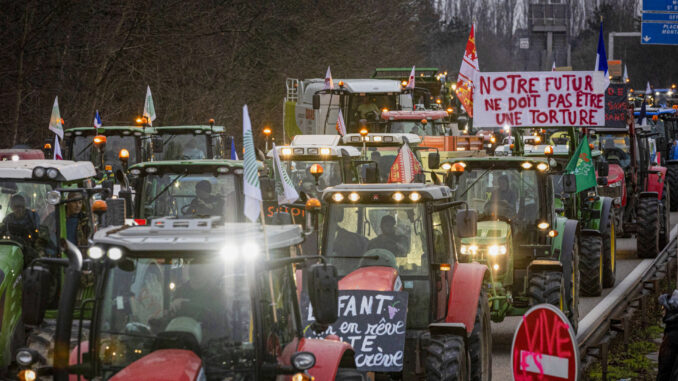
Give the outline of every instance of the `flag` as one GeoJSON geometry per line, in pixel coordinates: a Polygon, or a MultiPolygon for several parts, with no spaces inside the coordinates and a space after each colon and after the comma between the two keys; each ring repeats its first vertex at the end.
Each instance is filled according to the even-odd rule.
{"type": "Polygon", "coordinates": [[[646,125],[646,101],[644,98],[641,105],[640,113],[639,111],[638,125],[642,125],[640,126],[646,125]]]}
{"type": "Polygon", "coordinates": [[[556,71],[556,64],[554,59],[552,66],[552,71],[556,71]]]}
{"type": "Polygon", "coordinates": [[[623,81],[624,83],[628,83],[629,81],[629,79],[626,64],[624,66],[623,81]]]}
{"type": "Polygon", "coordinates": [[[422,166],[406,142],[400,149],[390,170],[389,174],[388,183],[410,183],[414,181],[415,175],[422,172],[422,166]]]}
{"type": "Polygon", "coordinates": [[[280,205],[289,204],[295,201],[300,197],[280,160],[279,155],[276,149],[275,143],[273,143],[273,154],[275,177],[275,187],[279,206],[280,205]]]}
{"type": "Polygon", "coordinates": [[[58,102],[58,95],[55,99],[50,119],[49,126],[49,130],[53,131],[56,135],[63,139],[63,119],[61,119],[58,102]]]}
{"type": "Polygon", "coordinates": [[[346,127],[341,109],[340,109],[338,113],[338,116],[336,124],[336,129],[340,136],[342,136],[346,135],[346,127]]]}
{"type": "Polygon", "coordinates": [[[457,87],[455,92],[463,107],[466,111],[469,117],[473,117],[473,78],[475,73],[479,71],[479,66],[475,42],[474,29],[474,25],[472,25],[461,66],[457,82],[457,87]]]}
{"type": "Polygon", "coordinates": [[[151,86],[147,86],[147,92],[144,105],[143,116],[145,116],[148,120],[148,125],[152,127],[152,123],[156,118],[156,112],[155,110],[151,92],[150,87],[151,86]]]}
{"type": "Polygon", "coordinates": [[[237,153],[237,150],[235,144],[235,140],[232,136],[231,139],[230,160],[239,160],[237,153]]]}
{"type": "Polygon", "coordinates": [[[53,159],[56,160],[63,160],[62,152],[61,151],[59,141],[59,137],[57,136],[55,136],[54,150],[54,154],[53,159]]]}
{"type": "Polygon", "coordinates": [[[95,116],[93,122],[94,128],[97,129],[103,126],[102,125],[102,124],[100,116],[98,110],[96,110],[95,116]]]}
{"type": "Polygon", "coordinates": [[[243,105],[243,135],[244,165],[243,188],[245,197],[244,204],[244,213],[247,218],[253,222],[256,222],[261,210],[262,197],[258,175],[258,171],[252,133],[250,117],[249,117],[247,105],[243,105]]]}
{"type": "Polygon", "coordinates": [[[326,73],[324,90],[325,89],[334,89],[334,86],[332,77],[329,65],[326,73]]]}
{"type": "Polygon", "coordinates": [[[646,87],[645,94],[645,98],[649,97],[647,96],[652,96],[652,90],[648,80],[646,87]]]}
{"type": "Polygon", "coordinates": [[[600,71],[604,73],[604,77],[605,89],[609,86],[610,79],[609,77],[608,66],[605,49],[604,40],[603,27],[603,23],[601,22],[600,26],[598,46],[597,51],[596,58],[595,71],[600,71]]]}
{"type": "Polygon", "coordinates": [[[576,178],[576,187],[578,192],[597,186],[595,170],[587,137],[585,134],[583,138],[565,169],[566,173],[574,174],[576,178]]]}
{"type": "Polygon", "coordinates": [[[414,89],[415,87],[415,66],[413,66],[409,77],[408,80],[408,84],[407,82],[406,88],[410,89],[414,89]]]}

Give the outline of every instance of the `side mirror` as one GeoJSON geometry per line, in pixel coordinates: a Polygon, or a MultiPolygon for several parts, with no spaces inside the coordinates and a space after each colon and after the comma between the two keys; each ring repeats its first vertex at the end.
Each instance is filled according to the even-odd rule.
{"type": "Polygon", "coordinates": [[[151,137],[151,141],[153,152],[154,153],[162,153],[164,148],[164,144],[162,136],[158,135],[152,135],[151,137]]]}
{"type": "Polygon", "coordinates": [[[53,280],[52,275],[48,269],[39,265],[27,267],[22,273],[23,283],[22,310],[22,320],[25,325],[38,325],[42,323],[49,300],[50,296],[50,290],[53,280]]]}
{"type": "Polygon", "coordinates": [[[260,176],[260,183],[262,194],[262,199],[265,201],[277,201],[277,195],[275,189],[275,180],[268,176],[260,176]]]}
{"type": "Polygon", "coordinates": [[[121,187],[123,189],[128,189],[129,187],[129,182],[127,177],[124,172],[120,169],[117,169],[115,173],[115,177],[116,181],[121,187]]]}
{"type": "Polygon", "coordinates": [[[458,211],[456,215],[456,224],[457,232],[460,238],[469,238],[477,236],[477,212],[472,209],[458,211]]]}
{"type": "Polygon", "coordinates": [[[440,165],[440,156],[438,152],[430,152],[428,156],[428,165],[430,169],[439,169],[440,165]]]}
{"type": "Polygon", "coordinates": [[[607,178],[607,177],[609,173],[609,163],[602,161],[601,161],[597,163],[597,168],[598,176],[607,178]]]}
{"type": "Polygon", "coordinates": [[[562,176],[562,180],[563,192],[566,193],[576,193],[577,191],[576,178],[575,174],[565,174],[562,176]]]}
{"type": "Polygon", "coordinates": [[[376,163],[373,164],[367,164],[365,168],[365,177],[364,182],[372,184],[381,182],[379,180],[380,176],[379,175],[379,171],[376,165],[376,163]]]}
{"type": "Polygon", "coordinates": [[[335,322],[338,317],[338,282],[337,269],[333,265],[325,264],[315,264],[309,268],[306,275],[306,289],[308,292],[315,319],[315,323],[321,326],[327,326],[335,322]]]}
{"type": "Polygon", "coordinates": [[[121,226],[125,224],[126,208],[126,200],[122,198],[113,198],[106,201],[106,206],[107,208],[105,214],[105,226],[121,226]]]}
{"type": "Polygon", "coordinates": [[[314,94],[312,100],[313,109],[315,110],[319,110],[320,108],[320,95],[318,94],[314,94]]]}

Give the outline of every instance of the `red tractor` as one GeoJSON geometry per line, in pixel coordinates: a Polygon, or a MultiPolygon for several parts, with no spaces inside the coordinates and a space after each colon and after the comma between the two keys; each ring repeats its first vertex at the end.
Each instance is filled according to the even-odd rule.
{"type": "Polygon", "coordinates": [[[451,190],[446,186],[418,184],[344,184],[324,189],[323,196],[325,211],[322,235],[322,256],[339,270],[339,290],[405,291],[408,295],[403,364],[401,372],[376,373],[376,380],[401,379],[455,380],[491,380],[491,334],[489,306],[484,283],[489,276],[486,265],[476,263],[459,263],[457,251],[459,237],[475,237],[477,215],[474,210],[468,210],[464,202],[454,201],[451,190]]]}
{"type": "Polygon", "coordinates": [[[610,164],[607,185],[599,185],[598,190],[601,195],[613,198],[615,207],[616,225],[620,229],[619,233],[628,236],[635,233],[637,239],[637,251],[640,258],[654,258],[668,241],[670,229],[669,217],[670,193],[669,185],[666,180],[667,168],[659,165],[651,160],[649,140],[655,135],[650,129],[636,126],[631,109],[629,109],[627,121],[628,127],[623,129],[604,128],[596,131],[599,149],[603,152],[602,157],[610,164]]]}
{"type": "MultiPolygon", "coordinates": [[[[81,306],[74,305],[84,260],[75,245],[69,244],[69,260],[46,258],[43,264],[60,264],[68,266],[59,307],[53,353],[53,366],[45,366],[46,359],[32,347],[19,350],[16,361],[23,367],[19,377],[25,381],[49,374],[59,381],[84,379],[137,380],[292,380],[363,380],[364,376],[355,369],[354,352],[350,345],[337,340],[316,340],[303,337],[293,267],[310,258],[298,255],[303,235],[299,225],[268,226],[264,231],[259,224],[220,222],[217,217],[206,219],[178,219],[169,217],[155,220],[151,226],[115,226],[98,231],[94,237],[94,245],[88,249],[88,260],[93,266],[96,279],[96,294],[81,306]],[[75,310],[80,310],[80,319],[72,324],[75,310]]],[[[311,289],[310,300],[319,329],[337,319],[337,272],[331,265],[319,264],[307,267],[305,280],[311,289]]],[[[32,293],[24,303],[42,303],[40,293],[32,293]]],[[[36,273],[29,280],[39,286],[43,280],[36,265],[36,273]]]]}

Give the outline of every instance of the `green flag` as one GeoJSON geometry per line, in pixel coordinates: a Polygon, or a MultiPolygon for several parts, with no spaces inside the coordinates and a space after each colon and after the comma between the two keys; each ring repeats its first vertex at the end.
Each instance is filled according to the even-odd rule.
{"type": "Polygon", "coordinates": [[[584,136],[580,144],[565,169],[566,172],[575,175],[576,179],[577,192],[597,186],[595,170],[591,153],[588,143],[587,136],[584,136]]]}

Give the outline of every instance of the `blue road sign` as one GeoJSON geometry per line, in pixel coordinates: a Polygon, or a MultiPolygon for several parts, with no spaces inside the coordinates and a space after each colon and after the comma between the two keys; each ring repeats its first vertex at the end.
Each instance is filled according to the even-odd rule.
{"type": "Polygon", "coordinates": [[[642,22],[641,31],[641,44],[678,45],[678,23],[642,22]]]}
{"type": "Polygon", "coordinates": [[[642,21],[649,21],[670,22],[678,22],[678,12],[674,13],[642,13],[642,21]]]}
{"type": "Polygon", "coordinates": [[[642,10],[643,12],[648,11],[678,12],[678,0],[643,0],[642,10]]]}

